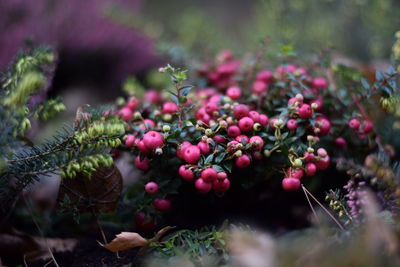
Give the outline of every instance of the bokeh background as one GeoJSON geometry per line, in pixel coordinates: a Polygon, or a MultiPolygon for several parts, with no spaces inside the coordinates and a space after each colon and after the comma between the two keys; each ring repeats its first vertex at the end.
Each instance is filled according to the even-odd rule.
{"type": "Polygon", "coordinates": [[[306,58],[325,49],[331,49],[337,57],[344,58],[351,62],[373,66],[389,60],[395,32],[400,29],[400,1],[396,0],[193,0],[172,0],[166,1],[148,0],[0,0],[0,71],[5,71],[7,66],[19,50],[34,45],[48,45],[55,49],[58,59],[49,96],[61,95],[68,109],[73,111],[79,106],[86,103],[92,104],[111,102],[120,94],[124,79],[130,75],[138,77],[140,81],[146,83],[148,72],[168,62],[183,65],[189,61],[213,57],[220,49],[231,49],[236,56],[241,56],[250,51],[256,51],[262,41],[268,40],[269,51],[276,53],[284,44],[293,46],[299,57],[306,58]]]}

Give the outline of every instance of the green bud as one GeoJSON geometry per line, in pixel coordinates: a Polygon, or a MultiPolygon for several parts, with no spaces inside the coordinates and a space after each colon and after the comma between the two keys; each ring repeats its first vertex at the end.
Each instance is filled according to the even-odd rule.
{"type": "Polygon", "coordinates": [[[164,125],[162,129],[164,133],[165,132],[169,132],[171,128],[170,127],[169,125],[164,125]]]}
{"type": "Polygon", "coordinates": [[[293,165],[296,167],[302,167],[303,164],[301,159],[295,159],[293,165]]]}

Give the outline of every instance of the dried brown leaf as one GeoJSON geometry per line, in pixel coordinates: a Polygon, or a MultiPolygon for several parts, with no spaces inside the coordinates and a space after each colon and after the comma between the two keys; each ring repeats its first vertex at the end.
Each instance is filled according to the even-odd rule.
{"type": "Polygon", "coordinates": [[[113,252],[116,252],[133,248],[145,246],[149,244],[149,241],[144,238],[139,234],[134,232],[123,232],[119,234],[117,234],[115,239],[113,239],[110,243],[106,244],[102,244],[99,242],[100,245],[109,250],[113,252]]]}
{"type": "Polygon", "coordinates": [[[62,202],[66,194],[72,202],[75,203],[79,201],[78,207],[80,212],[88,211],[87,208],[90,203],[96,211],[105,212],[110,212],[115,210],[117,204],[122,190],[122,177],[118,169],[114,164],[110,167],[99,167],[92,175],[90,179],[82,174],[78,174],[74,179],[66,178],[62,179],[60,186],[58,198],[58,202],[62,202]]]}

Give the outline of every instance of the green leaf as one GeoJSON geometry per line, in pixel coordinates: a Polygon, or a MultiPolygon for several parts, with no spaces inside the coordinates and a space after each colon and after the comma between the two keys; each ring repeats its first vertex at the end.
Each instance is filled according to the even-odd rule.
{"type": "Polygon", "coordinates": [[[222,152],[215,157],[215,162],[218,163],[222,162],[224,158],[226,155],[226,153],[224,152],[222,152]]]}
{"type": "Polygon", "coordinates": [[[186,96],[188,95],[190,91],[193,87],[192,85],[187,85],[189,86],[184,86],[180,88],[179,89],[181,93],[182,96],[186,96]]]}
{"type": "Polygon", "coordinates": [[[224,172],[224,170],[221,166],[217,165],[212,165],[212,167],[215,171],[220,172],[224,172]]]}

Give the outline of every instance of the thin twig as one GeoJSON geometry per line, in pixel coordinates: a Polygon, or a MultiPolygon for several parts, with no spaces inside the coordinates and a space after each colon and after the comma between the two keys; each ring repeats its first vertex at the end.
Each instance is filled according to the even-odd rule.
{"type": "Polygon", "coordinates": [[[24,254],[23,257],[23,262],[25,267],[28,267],[26,260],[26,254],[24,254]]]}
{"type": "Polygon", "coordinates": [[[310,207],[314,215],[317,222],[320,223],[319,217],[317,215],[313,207],[306,191],[304,186],[302,184],[302,188],[307,200],[310,207]]]}
{"type": "Polygon", "coordinates": [[[91,210],[96,222],[98,228],[102,237],[104,245],[108,243],[103,229],[100,223],[96,212],[92,206],[92,209],[91,210]]]}
{"type": "Polygon", "coordinates": [[[306,193],[311,196],[316,203],[326,212],[333,221],[337,224],[340,229],[344,231],[345,230],[344,228],[338,220],[330,213],[328,209],[326,209],[312,194],[303,186],[305,185],[301,185],[305,193],[306,193]]]}

